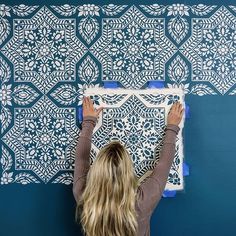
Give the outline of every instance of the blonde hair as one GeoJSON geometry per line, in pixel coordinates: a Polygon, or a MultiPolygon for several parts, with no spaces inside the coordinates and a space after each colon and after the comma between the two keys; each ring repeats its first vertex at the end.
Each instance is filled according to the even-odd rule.
{"type": "Polygon", "coordinates": [[[129,154],[123,145],[117,141],[112,141],[101,149],[97,156],[88,173],[86,182],[86,186],[82,195],[79,197],[76,209],[76,221],[80,220],[84,233],[88,236],[137,236],[137,215],[135,209],[136,192],[138,184],[138,179],[135,174],[133,166],[133,163],[129,154]]]}

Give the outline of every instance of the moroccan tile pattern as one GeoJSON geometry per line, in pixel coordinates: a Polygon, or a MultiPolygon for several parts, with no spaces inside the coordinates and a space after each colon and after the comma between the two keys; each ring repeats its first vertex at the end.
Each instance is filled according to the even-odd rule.
{"type": "Polygon", "coordinates": [[[112,4],[100,6],[89,4],[78,6],[71,5],[51,6],[30,6],[22,5],[8,6],[1,4],[0,9],[0,70],[1,88],[0,92],[1,108],[0,118],[1,122],[1,184],[16,183],[26,184],[31,183],[57,183],[72,184],[76,141],[80,132],[77,124],[76,109],[81,103],[84,90],[89,87],[97,87],[104,81],[117,81],[121,87],[134,89],[145,88],[149,80],[164,81],[169,88],[183,88],[187,96],[198,95],[236,95],[235,75],[236,29],[236,6],[194,5],[173,4],[169,5],[116,5],[112,4]]]}

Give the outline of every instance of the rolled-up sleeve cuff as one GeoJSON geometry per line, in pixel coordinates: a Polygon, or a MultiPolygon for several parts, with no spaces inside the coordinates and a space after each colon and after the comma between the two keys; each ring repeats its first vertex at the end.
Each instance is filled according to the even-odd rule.
{"type": "Polygon", "coordinates": [[[80,134],[80,137],[85,137],[91,140],[92,139],[92,135],[94,127],[96,126],[97,118],[93,116],[85,116],[83,119],[82,126],[82,130],[80,134]]]}
{"type": "Polygon", "coordinates": [[[97,117],[91,116],[84,116],[83,119],[83,125],[87,123],[91,123],[94,127],[95,126],[97,121],[97,117]]]}
{"type": "Polygon", "coordinates": [[[176,137],[180,129],[178,126],[169,124],[166,127],[166,132],[164,142],[165,143],[175,144],[176,141],[176,137]]]}
{"type": "Polygon", "coordinates": [[[166,130],[172,130],[173,131],[177,134],[178,134],[180,129],[179,126],[171,124],[169,124],[166,126],[166,130]]]}

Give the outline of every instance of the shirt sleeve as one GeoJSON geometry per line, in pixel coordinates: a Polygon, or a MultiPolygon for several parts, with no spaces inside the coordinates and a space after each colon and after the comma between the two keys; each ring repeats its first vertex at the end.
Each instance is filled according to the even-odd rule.
{"type": "Polygon", "coordinates": [[[175,151],[176,137],[180,129],[178,126],[169,124],[166,128],[166,132],[163,141],[163,145],[160,154],[159,162],[157,164],[150,176],[149,176],[142,182],[138,188],[138,204],[141,211],[146,214],[151,214],[157,205],[161,197],[165,187],[171,166],[175,155],[175,151]]]}
{"type": "Polygon", "coordinates": [[[93,116],[85,116],[82,123],[82,130],[76,146],[75,166],[74,170],[73,185],[73,194],[76,201],[78,200],[78,196],[82,194],[84,188],[86,183],[86,177],[90,167],[90,157],[91,145],[93,130],[96,124],[97,120],[97,118],[93,116]]]}

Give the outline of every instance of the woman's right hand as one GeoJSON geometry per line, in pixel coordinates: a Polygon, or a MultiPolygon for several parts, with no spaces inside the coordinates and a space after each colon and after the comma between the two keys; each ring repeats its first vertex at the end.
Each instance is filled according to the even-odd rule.
{"type": "Polygon", "coordinates": [[[170,109],[167,119],[167,125],[170,124],[172,124],[178,126],[181,121],[182,117],[183,117],[184,109],[181,103],[178,101],[179,102],[175,102],[170,109]]]}
{"type": "Polygon", "coordinates": [[[94,108],[93,102],[89,96],[86,97],[86,95],[83,99],[83,117],[88,116],[92,116],[97,118],[99,117],[99,113],[102,111],[103,107],[100,107],[97,109],[94,108]]]}

